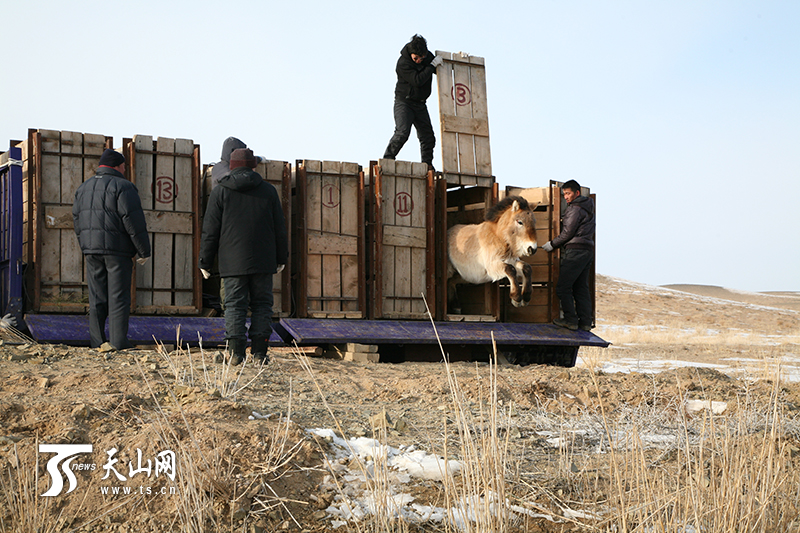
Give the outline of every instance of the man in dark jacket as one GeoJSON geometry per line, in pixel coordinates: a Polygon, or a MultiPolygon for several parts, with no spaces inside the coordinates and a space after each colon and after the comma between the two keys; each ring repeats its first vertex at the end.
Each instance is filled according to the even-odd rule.
{"type": "Polygon", "coordinates": [[[218,256],[219,269],[225,289],[225,316],[226,336],[231,363],[235,365],[244,361],[247,340],[246,319],[248,307],[251,311],[250,337],[252,354],[257,361],[268,362],[267,345],[271,332],[273,275],[282,270],[288,258],[288,238],[280,200],[277,191],[253,170],[258,162],[250,149],[235,149],[231,155],[229,172],[211,192],[204,219],[199,264],[203,277],[208,278],[215,256],[218,256]]]}
{"type": "Polygon", "coordinates": [[[409,137],[412,125],[416,128],[420,144],[422,162],[427,163],[429,169],[433,169],[432,165],[435,136],[426,104],[427,99],[431,93],[432,76],[443,60],[440,56],[435,56],[428,50],[426,41],[422,36],[417,34],[403,47],[396,65],[397,81],[395,91],[394,108],[395,130],[385,151],[384,158],[395,159],[409,137]]]}
{"type": "Polygon", "coordinates": [[[137,263],[144,264],[151,253],[150,242],[140,198],[136,186],[124,178],[125,158],[120,153],[107,148],[101,157],[96,175],[82,184],[76,191],[73,207],[74,230],[85,258],[89,295],[90,343],[93,348],[101,347],[120,350],[132,347],[127,338],[131,296],[132,258],[138,253],[137,263]],[[106,346],[105,322],[109,318],[110,347],[106,346]]]}
{"type": "Polygon", "coordinates": [[[556,287],[556,293],[559,299],[563,317],[554,319],[554,324],[573,330],[581,329],[587,331],[592,330],[592,306],[589,279],[594,253],[595,215],[594,203],[591,198],[582,196],[580,185],[574,180],[569,180],[562,187],[562,194],[568,205],[562,216],[560,234],[541,248],[550,253],[556,248],[563,248],[560,265],[560,272],[556,287]]]}

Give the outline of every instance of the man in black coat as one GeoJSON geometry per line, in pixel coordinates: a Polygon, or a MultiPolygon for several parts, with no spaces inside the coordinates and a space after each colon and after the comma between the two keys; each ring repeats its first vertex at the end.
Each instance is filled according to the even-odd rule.
{"type": "Polygon", "coordinates": [[[568,205],[562,216],[560,234],[541,248],[550,253],[556,248],[564,247],[561,257],[559,278],[556,285],[556,293],[559,299],[563,317],[554,319],[554,324],[573,330],[581,329],[587,331],[592,330],[592,306],[589,279],[594,256],[595,210],[592,199],[581,195],[581,186],[574,180],[569,180],[562,187],[562,194],[568,205]]]}
{"type": "Polygon", "coordinates": [[[121,350],[132,347],[127,338],[131,296],[132,258],[138,253],[137,263],[144,264],[151,253],[150,242],[140,198],[136,186],[124,178],[125,160],[123,155],[111,149],[106,149],[101,157],[96,175],[82,184],[76,191],[73,207],[74,230],[85,258],[89,295],[90,343],[93,348],[101,347],[106,343],[105,322],[109,317],[109,328],[110,348],[121,350]]]}
{"type": "Polygon", "coordinates": [[[420,142],[421,160],[432,170],[433,151],[435,144],[435,136],[426,104],[427,99],[431,93],[432,76],[443,61],[441,57],[435,56],[428,50],[426,41],[422,36],[417,34],[403,47],[396,65],[397,81],[395,91],[394,108],[395,130],[385,151],[384,158],[395,159],[409,137],[412,125],[415,127],[420,142]]]}
{"type": "Polygon", "coordinates": [[[235,149],[230,156],[230,172],[219,180],[219,185],[211,191],[204,219],[199,264],[203,276],[208,279],[216,255],[225,291],[225,327],[231,363],[235,365],[244,361],[247,340],[246,321],[248,306],[252,312],[249,333],[252,354],[257,361],[268,362],[267,343],[272,330],[271,321],[273,302],[273,275],[283,269],[288,259],[288,238],[280,200],[275,188],[254,171],[257,161],[250,149],[235,149]]]}

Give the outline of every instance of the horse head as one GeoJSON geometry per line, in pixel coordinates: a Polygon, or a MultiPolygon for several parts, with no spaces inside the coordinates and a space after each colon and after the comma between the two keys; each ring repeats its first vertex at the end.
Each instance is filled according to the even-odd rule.
{"type": "Polygon", "coordinates": [[[536,205],[531,206],[526,199],[520,196],[507,196],[487,211],[485,220],[496,224],[496,234],[505,241],[512,256],[516,258],[533,255],[538,247],[536,237],[534,212],[536,205]]]}

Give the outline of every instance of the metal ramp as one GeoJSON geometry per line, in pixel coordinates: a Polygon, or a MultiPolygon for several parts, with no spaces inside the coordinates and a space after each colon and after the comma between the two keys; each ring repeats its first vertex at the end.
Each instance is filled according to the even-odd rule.
{"type": "Polygon", "coordinates": [[[610,343],[589,332],[568,330],[549,324],[461,322],[447,322],[329,319],[323,320],[286,318],[275,324],[275,330],[287,344],[295,342],[299,345],[317,345],[351,343],[379,345],[380,362],[400,362],[414,360],[427,361],[443,359],[436,336],[451,360],[487,360],[492,349],[492,335],[499,351],[512,363],[525,364],[556,364],[564,366],[574,366],[578,350],[582,346],[607,347],[610,343]]]}

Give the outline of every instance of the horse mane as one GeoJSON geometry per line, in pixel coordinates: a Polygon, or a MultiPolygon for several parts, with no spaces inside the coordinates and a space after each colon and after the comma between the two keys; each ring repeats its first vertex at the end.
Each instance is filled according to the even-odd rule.
{"type": "Polygon", "coordinates": [[[527,200],[520,196],[508,196],[487,210],[485,217],[485,221],[496,222],[504,212],[512,206],[515,201],[518,202],[520,208],[524,210],[529,208],[527,200]]]}

